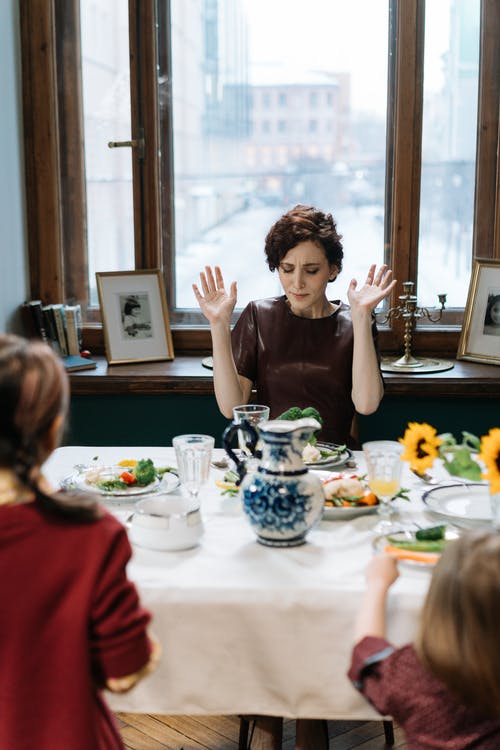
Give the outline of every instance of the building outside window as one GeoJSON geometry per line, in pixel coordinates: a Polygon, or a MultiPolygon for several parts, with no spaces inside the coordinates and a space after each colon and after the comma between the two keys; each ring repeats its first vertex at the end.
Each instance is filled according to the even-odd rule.
{"type": "MultiPolygon", "coordinates": [[[[449,294],[443,325],[457,325],[466,300],[473,256],[494,253],[491,209],[481,228],[477,192],[489,203],[494,133],[478,126],[478,95],[482,86],[482,107],[498,128],[498,103],[493,94],[497,57],[479,48],[491,43],[491,19],[498,19],[490,0],[426,0],[424,13],[418,0],[399,3],[394,0],[310,0],[307,15],[300,3],[287,4],[287,34],[275,32],[283,26],[282,2],[269,0],[72,0],[74,29],[81,44],[81,62],[76,50],[73,61],[75,80],[80,77],[81,88],[60,87],[67,105],[59,111],[58,129],[64,142],[70,142],[66,110],[81,107],[83,158],[80,202],[62,190],[61,222],[70,239],[56,250],[72,297],[83,303],[87,320],[99,320],[94,272],[159,266],[164,269],[172,325],[204,326],[190,287],[206,264],[220,263],[228,281],[238,280],[238,309],[254,298],[280,293],[278,278],[266,270],[263,255],[264,234],[279,216],[298,202],[312,204],[335,215],[345,248],[344,271],[335,283],[334,295],[343,299],[352,276],[362,280],[370,263],[390,262],[402,278],[417,281],[419,303],[436,305],[438,292],[449,294]],[[77,268],[89,271],[84,284],[71,281],[77,268]],[[71,217],[76,209],[83,217],[76,229],[71,217]],[[331,28],[336,28],[335,45],[331,45],[331,28]],[[489,36],[486,31],[485,13],[490,20],[489,36]],[[73,249],[63,261],[65,246],[73,249]],[[129,57],[139,68],[128,68],[129,57]]],[[[56,14],[55,59],[59,78],[65,73],[72,58],[59,59],[68,20],[56,14]]],[[[30,210],[44,215],[34,196],[30,210]]]]}

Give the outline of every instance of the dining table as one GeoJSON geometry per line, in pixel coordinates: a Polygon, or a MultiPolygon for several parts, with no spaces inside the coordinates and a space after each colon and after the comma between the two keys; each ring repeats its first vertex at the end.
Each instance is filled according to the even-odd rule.
{"type": "MultiPolygon", "coordinates": [[[[353,687],[347,677],[353,640],[353,625],[365,585],[365,568],[373,555],[377,514],[372,512],[336,521],[329,513],[310,530],[302,546],[273,548],[260,544],[244,512],[239,495],[227,494],[216,483],[226,471],[213,465],[199,496],[204,533],[197,547],[178,551],[157,551],[135,546],[126,572],[138,588],[142,603],[152,612],[151,630],[161,643],[163,651],[158,669],[127,694],[108,696],[113,710],[140,713],[207,715],[262,714],[291,718],[372,719],[379,716],[353,687]]],[[[175,452],[171,446],[62,446],[53,453],[44,466],[44,473],[56,487],[75,474],[75,467],[151,458],[156,465],[175,466],[175,452]]],[[[387,606],[387,636],[397,647],[413,639],[433,568],[426,565],[399,562],[400,576],[389,591],[387,606]]],[[[395,520],[406,528],[436,524],[421,498],[427,487],[404,463],[402,483],[410,498],[393,501],[395,520]]],[[[101,498],[104,505],[126,525],[137,498],[101,498]]],[[[366,471],[362,452],[353,452],[351,472],[361,475],[366,471]]],[[[221,460],[225,455],[222,449],[213,450],[213,460],[221,460]]],[[[183,493],[181,485],[171,492],[183,493]]]]}

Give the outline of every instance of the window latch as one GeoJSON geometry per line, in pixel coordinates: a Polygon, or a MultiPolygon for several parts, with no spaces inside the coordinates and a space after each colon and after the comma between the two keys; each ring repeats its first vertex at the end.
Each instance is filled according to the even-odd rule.
{"type": "Polygon", "coordinates": [[[145,148],[144,129],[140,127],[139,131],[140,137],[135,139],[124,141],[112,141],[108,142],[108,146],[110,149],[117,148],[123,148],[127,147],[131,148],[136,149],[136,154],[138,159],[143,160],[145,156],[145,148]]]}

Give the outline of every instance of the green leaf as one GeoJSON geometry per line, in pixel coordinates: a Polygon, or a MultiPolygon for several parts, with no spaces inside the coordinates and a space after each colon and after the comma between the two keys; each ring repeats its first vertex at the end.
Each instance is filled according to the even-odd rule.
{"type": "Polygon", "coordinates": [[[480,451],[480,438],[473,434],[466,431],[462,431],[463,441],[463,445],[469,445],[475,451],[480,451]]]}
{"type": "Polygon", "coordinates": [[[320,450],[320,453],[322,458],[326,458],[334,456],[340,456],[346,449],[346,445],[340,445],[339,447],[334,450],[320,450]]]}
{"type": "Polygon", "coordinates": [[[456,440],[452,433],[443,433],[438,435],[438,438],[442,440],[442,445],[441,443],[440,449],[441,449],[447,446],[452,446],[456,445],[456,440]]]}
{"type": "Polygon", "coordinates": [[[397,499],[396,498],[405,500],[409,501],[410,499],[409,495],[408,494],[410,491],[410,489],[401,487],[398,492],[394,495],[393,499],[397,499]]]}
{"type": "Polygon", "coordinates": [[[450,475],[469,479],[473,481],[481,481],[481,468],[478,463],[472,459],[469,453],[462,453],[464,452],[455,455],[451,461],[443,460],[444,467],[450,475]]]}
{"type": "Polygon", "coordinates": [[[229,470],[224,474],[223,479],[223,481],[228,482],[232,482],[236,483],[239,482],[239,475],[235,472],[233,470],[229,470]]]}

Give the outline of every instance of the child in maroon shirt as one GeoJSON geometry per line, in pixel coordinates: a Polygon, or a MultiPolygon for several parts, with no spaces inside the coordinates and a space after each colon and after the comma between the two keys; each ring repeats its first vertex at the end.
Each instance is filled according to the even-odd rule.
{"type": "Polygon", "coordinates": [[[145,631],[151,616],[140,606],[136,590],[125,574],[131,551],[125,530],[118,521],[97,505],[93,497],[54,492],[39,469],[58,443],[68,404],[68,380],[62,364],[47,344],[0,334],[0,570],[0,667],[0,748],[7,750],[124,750],[115,719],[102,698],[101,688],[123,693],[154,667],[159,650],[145,631]]]}
{"type": "Polygon", "coordinates": [[[354,648],[349,676],[353,683],[381,714],[392,716],[405,731],[408,750],[459,750],[467,748],[498,750],[500,744],[500,534],[477,531],[468,533],[447,547],[435,569],[424,606],[418,635],[415,644],[396,649],[385,638],[385,605],[389,587],[398,577],[396,560],[388,556],[376,557],[370,563],[367,573],[367,588],[355,628],[357,644],[354,648]]]}

